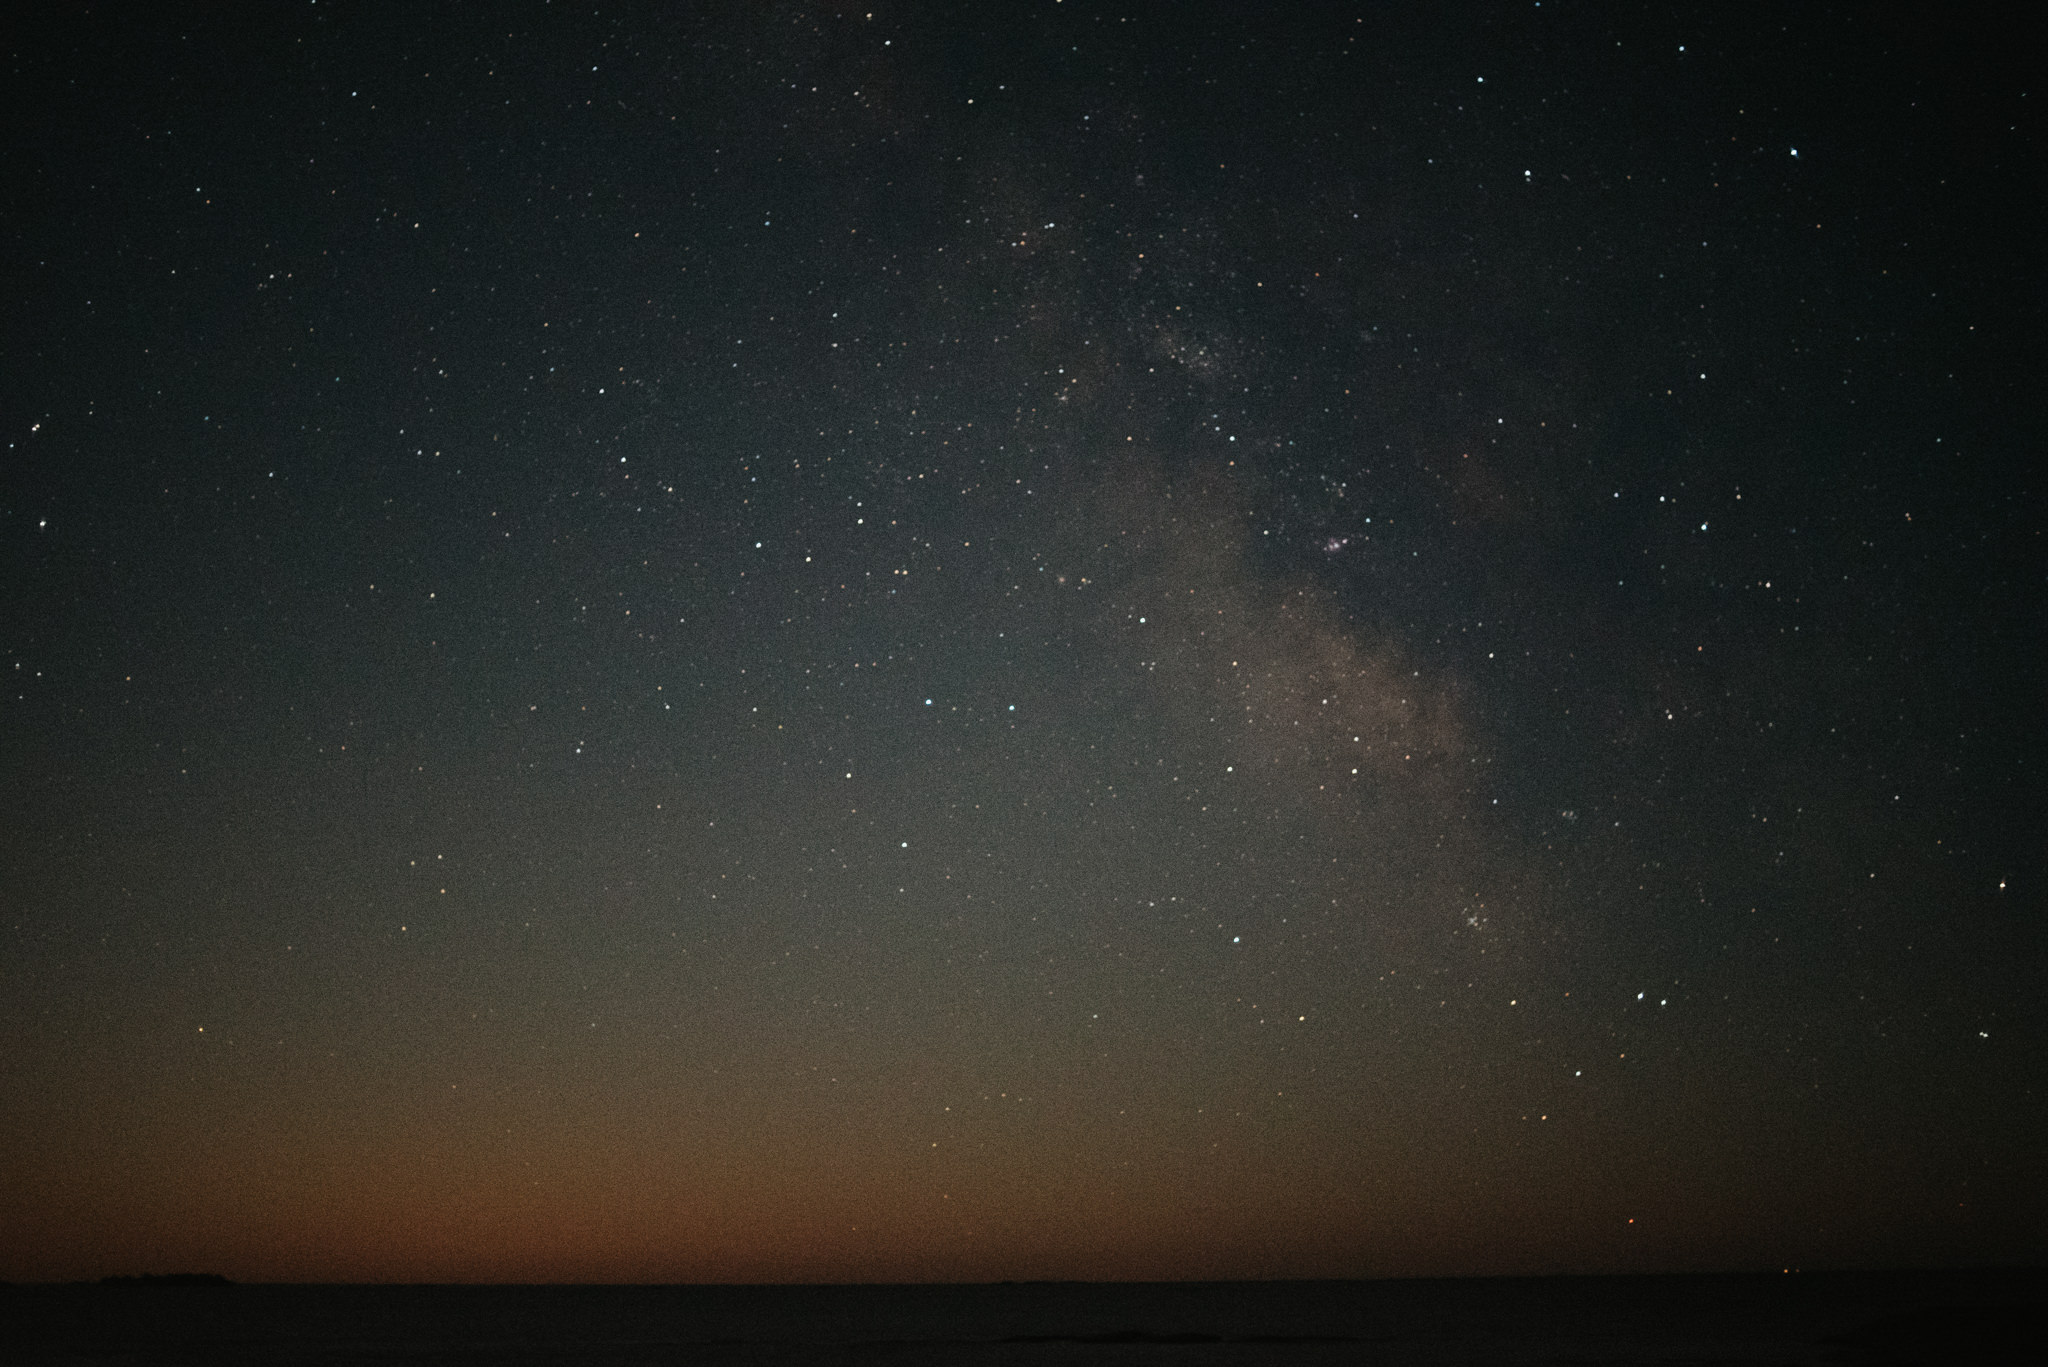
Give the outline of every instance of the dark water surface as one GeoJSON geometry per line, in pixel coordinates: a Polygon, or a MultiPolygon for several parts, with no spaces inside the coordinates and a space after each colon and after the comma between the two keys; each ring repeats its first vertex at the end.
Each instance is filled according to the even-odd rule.
{"type": "Polygon", "coordinates": [[[2042,1272],[1971,1272],[1166,1284],[1038,1283],[954,1286],[749,1287],[100,1285],[22,1286],[0,1289],[0,1360],[9,1363],[408,1363],[639,1364],[672,1363],[1090,1364],[1765,1363],[2048,1362],[2041,1330],[2042,1272]]]}

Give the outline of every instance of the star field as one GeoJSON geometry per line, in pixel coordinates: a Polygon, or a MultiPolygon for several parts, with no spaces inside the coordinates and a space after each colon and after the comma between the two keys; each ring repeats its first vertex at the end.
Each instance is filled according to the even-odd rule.
{"type": "Polygon", "coordinates": [[[2041,1253],[2039,622],[2035,256],[2019,201],[2039,153],[2026,73],[1982,44],[1859,13],[1781,18],[1568,3],[1240,10],[1041,0],[967,15],[903,6],[304,8],[49,17],[7,52],[0,725],[0,1278],[38,1280],[196,1267],[248,1280],[797,1281],[1330,1277],[2022,1262],[2041,1253]]]}

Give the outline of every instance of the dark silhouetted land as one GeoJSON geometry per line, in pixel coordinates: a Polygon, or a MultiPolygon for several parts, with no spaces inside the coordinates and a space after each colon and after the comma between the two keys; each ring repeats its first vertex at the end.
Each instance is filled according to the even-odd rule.
{"type": "Polygon", "coordinates": [[[592,1363],[1188,1364],[1687,1363],[1857,1364],[2040,1362],[2042,1273],[2030,1269],[1968,1272],[1173,1284],[1032,1283],[964,1286],[688,1287],[236,1286],[217,1278],[120,1278],[99,1285],[15,1286],[0,1293],[0,1358],[11,1363],[592,1363]]]}

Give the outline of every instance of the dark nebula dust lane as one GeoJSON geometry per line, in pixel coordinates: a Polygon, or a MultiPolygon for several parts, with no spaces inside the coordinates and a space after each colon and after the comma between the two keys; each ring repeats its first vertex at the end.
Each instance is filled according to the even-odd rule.
{"type": "Polygon", "coordinates": [[[244,1281],[781,1282],[1314,1278],[2016,1264],[2041,1256],[2042,887],[2035,255],[2019,200],[2040,157],[2036,99],[1995,33],[1936,33],[1880,15],[1795,16],[1767,32],[1709,8],[1479,4],[1418,13],[1038,1],[965,16],[906,6],[515,7],[52,14],[9,35],[0,154],[0,546],[0,1279],[207,1271],[244,1281]]]}

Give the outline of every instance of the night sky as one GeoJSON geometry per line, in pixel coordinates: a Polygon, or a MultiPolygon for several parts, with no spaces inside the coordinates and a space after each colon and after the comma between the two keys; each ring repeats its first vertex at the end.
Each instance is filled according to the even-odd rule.
{"type": "Polygon", "coordinates": [[[6,34],[0,114],[0,1279],[197,1270],[251,1280],[790,1281],[1324,1277],[2010,1263],[2046,1250],[2043,974],[2040,117],[2017,36],[1954,17],[1907,28],[1864,6],[1109,4],[327,4],[56,8],[6,34]]]}

